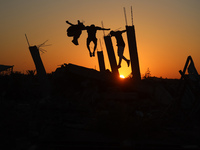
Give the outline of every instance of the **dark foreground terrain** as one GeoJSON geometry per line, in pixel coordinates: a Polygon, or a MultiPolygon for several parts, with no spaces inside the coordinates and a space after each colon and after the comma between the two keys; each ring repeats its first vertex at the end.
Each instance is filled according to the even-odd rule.
{"type": "Polygon", "coordinates": [[[0,107],[1,123],[0,123],[2,142],[0,149],[25,150],[60,150],[72,148],[115,149],[200,149],[199,99],[199,90],[197,86],[193,90],[185,81],[153,78],[143,79],[140,83],[136,84],[130,78],[116,82],[89,78],[65,72],[60,73],[56,72],[48,75],[48,81],[43,83],[34,75],[27,75],[16,73],[9,75],[0,76],[0,107]]]}

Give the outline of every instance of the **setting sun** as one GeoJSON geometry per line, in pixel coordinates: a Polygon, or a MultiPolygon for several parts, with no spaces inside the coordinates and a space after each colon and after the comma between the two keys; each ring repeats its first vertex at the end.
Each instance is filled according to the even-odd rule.
{"type": "Polygon", "coordinates": [[[124,75],[119,75],[121,76],[119,77],[124,79],[125,78],[124,75]]]}

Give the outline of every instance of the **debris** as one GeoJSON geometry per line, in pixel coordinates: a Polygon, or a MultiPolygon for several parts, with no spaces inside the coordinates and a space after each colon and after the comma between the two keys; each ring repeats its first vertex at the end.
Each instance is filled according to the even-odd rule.
{"type": "Polygon", "coordinates": [[[135,111],[138,116],[143,117],[144,117],[144,116],[143,112],[139,111],[135,111]]]}
{"type": "Polygon", "coordinates": [[[159,86],[156,86],[155,91],[155,99],[159,102],[165,105],[168,105],[172,103],[174,99],[173,98],[171,94],[161,85],[157,85],[159,86]]]}

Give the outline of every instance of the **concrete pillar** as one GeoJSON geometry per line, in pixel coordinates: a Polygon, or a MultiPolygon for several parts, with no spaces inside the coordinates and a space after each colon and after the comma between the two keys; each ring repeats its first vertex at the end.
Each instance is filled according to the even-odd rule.
{"type": "Polygon", "coordinates": [[[100,72],[104,72],[105,70],[105,64],[104,60],[103,51],[97,51],[97,53],[99,65],[100,72]]]}
{"type": "Polygon", "coordinates": [[[137,46],[136,42],[135,31],[134,26],[126,26],[127,34],[128,43],[129,49],[130,58],[131,62],[131,66],[133,78],[134,81],[139,81],[141,80],[141,76],[140,71],[139,62],[137,50],[137,46]]]}
{"type": "Polygon", "coordinates": [[[46,76],[46,72],[42,61],[40,55],[39,51],[37,47],[38,46],[30,46],[29,49],[33,59],[37,72],[38,76],[40,76],[42,78],[46,76]]]}
{"type": "Polygon", "coordinates": [[[110,36],[104,36],[104,39],[107,51],[110,64],[112,72],[117,76],[119,77],[119,72],[118,71],[117,64],[114,51],[112,43],[111,38],[110,36]]]}

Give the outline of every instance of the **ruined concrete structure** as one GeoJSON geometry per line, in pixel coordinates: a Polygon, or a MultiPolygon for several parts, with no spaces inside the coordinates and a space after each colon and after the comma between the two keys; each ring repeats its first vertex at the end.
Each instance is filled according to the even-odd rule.
{"type": "Polygon", "coordinates": [[[112,43],[111,38],[110,36],[104,36],[104,39],[107,51],[110,64],[112,72],[117,76],[119,76],[119,72],[118,71],[116,59],[112,43]]]}
{"type": "Polygon", "coordinates": [[[29,49],[35,65],[37,72],[38,76],[42,77],[42,78],[46,76],[46,72],[42,61],[40,56],[39,49],[38,50],[37,46],[29,46],[29,49]]]}
{"type": "MultiPolygon", "coordinates": [[[[133,80],[137,82],[140,81],[141,81],[141,77],[139,63],[138,55],[137,50],[137,46],[136,42],[135,31],[134,26],[126,26],[127,33],[128,45],[130,57],[131,63],[131,67],[133,78],[133,80]]],[[[112,72],[117,75],[119,76],[118,67],[117,69],[117,64],[113,47],[112,43],[111,38],[110,36],[104,36],[105,43],[107,50],[108,55],[111,68],[112,72]]]]}
{"type": "Polygon", "coordinates": [[[97,51],[97,53],[99,65],[100,72],[104,72],[106,69],[105,68],[105,64],[104,60],[103,51],[97,51]]]}
{"type": "Polygon", "coordinates": [[[131,66],[133,78],[136,81],[140,81],[141,79],[140,69],[139,64],[139,60],[138,58],[137,47],[135,33],[134,25],[132,26],[126,26],[127,34],[128,43],[129,49],[130,58],[131,62],[131,66]]]}

